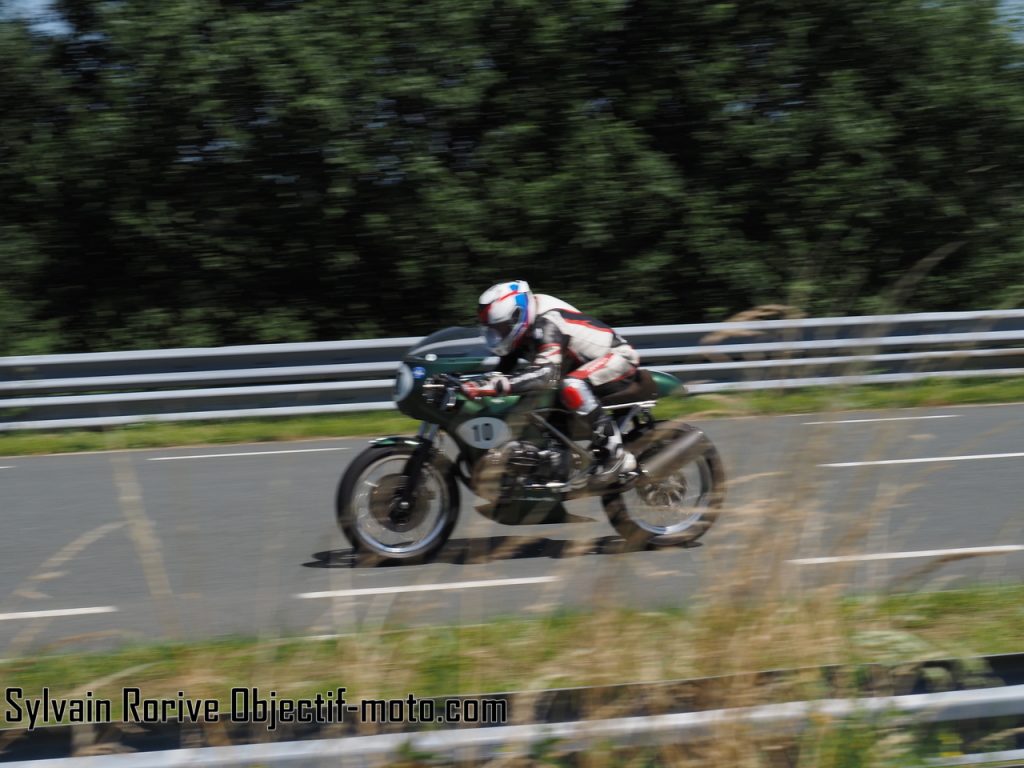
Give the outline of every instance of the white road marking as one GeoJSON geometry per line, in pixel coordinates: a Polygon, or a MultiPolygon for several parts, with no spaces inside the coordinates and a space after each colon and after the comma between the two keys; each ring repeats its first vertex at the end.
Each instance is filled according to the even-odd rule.
{"type": "Polygon", "coordinates": [[[350,449],[347,447],[332,447],[328,448],[318,448],[252,452],[227,453],[183,456],[161,457],[153,457],[148,459],[148,461],[165,461],[192,460],[216,458],[231,457],[262,456],[301,453],[323,452],[330,451],[344,451],[350,449]]]}
{"type": "Polygon", "coordinates": [[[457,590],[490,587],[546,583],[560,580],[555,576],[533,577],[472,581],[409,585],[403,586],[356,589],[301,593],[295,596],[304,599],[338,597],[345,597],[445,590],[457,590]]]}
{"type": "Polygon", "coordinates": [[[14,467],[10,466],[0,466],[0,470],[5,469],[11,469],[14,467]]]}
{"type": "Polygon", "coordinates": [[[0,621],[11,620],[45,618],[110,613],[117,612],[118,608],[111,606],[100,606],[98,607],[61,609],[34,611],[0,614],[0,621]]]}
{"type": "Polygon", "coordinates": [[[803,425],[817,425],[840,424],[865,423],[888,422],[943,419],[959,418],[960,415],[949,414],[949,415],[910,416],[902,417],[870,418],[827,421],[820,421],[804,422],[803,425]]]}
{"type": "Polygon", "coordinates": [[[866,561],[873,561],[933,557],[1005,554],[1024,551],[1024,545],[1002,545],[997,546],[900,552],[796,559],[787,561],[791,564],[806,565],[827,564],[866,561]]]}
{"type": "Polygon", "coordinates": [[[974,455],[935,457],[927,457],[908,459],[885,460],[819,464],[818,467],[853,467],[924,463],[930,463],[1009,458],[1017,458],[1024,457],[1024,451],[1015,453],[1009,453],[974,455]]]}

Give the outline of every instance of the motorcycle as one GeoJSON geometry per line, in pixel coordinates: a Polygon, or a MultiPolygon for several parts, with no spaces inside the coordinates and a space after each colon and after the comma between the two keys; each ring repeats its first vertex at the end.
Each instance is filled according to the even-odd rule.
{"type": "Polygon", "coordinates": [[[426,561],[444,545],[455,527],[460,509],[460,483],[486,502],[476,510],[496,522],[513,525],[565,522],[564,501],[599,496],[606,515],[629,549],[656,548],[691,544],[714,523],[724,500],[725,474],[719,454],[705,433],[687,423],[656,421],[651,412],[658,398],[683,388],[674,375],[642,368],[629,386],[601,399],[604,409],[614,414],[626,448],[637,457],[637,469],[614,478],[611,484],[593,472],[600,460],[587,444],[592,435],[589,425],[559,404],[556,391],[468,400],[461,392],[462,382],[493,369],[498,360],[487,351],[476,329],[449,328],[425,337],[405,354],[396,376],[393,397],[399,411],[422,422],[417,436],[390,436],[375,440],[349,464],[341,479],[336,496],[337,523],[357,554],[385,561],[409,563],[426,561]]]}

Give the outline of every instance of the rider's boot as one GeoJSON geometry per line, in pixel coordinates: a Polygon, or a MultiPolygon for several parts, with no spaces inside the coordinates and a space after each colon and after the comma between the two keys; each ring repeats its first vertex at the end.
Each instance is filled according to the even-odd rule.
{"type": "Polygon", "coordinates": [[[600,462],[594,469],[592,473],[593,477],[601,482],[614,480],[624,473],[631,472],[636,469],[637,463],[635,457],[624,447],[621,432],[615,419],[609,414],[603,413],[599,408],[596,413],[597,417],[593,424],[594,434],[592,446],[600,462]]]}

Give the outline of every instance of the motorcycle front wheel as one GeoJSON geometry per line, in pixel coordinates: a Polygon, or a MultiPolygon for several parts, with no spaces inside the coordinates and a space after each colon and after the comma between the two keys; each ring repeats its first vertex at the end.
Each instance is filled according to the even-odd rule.
{"type": "Polygon", "coordinates": [[[437,455],[424,462],[410,509],[404,512],[397,507],[398,494],[407,480],[403,470],[414,448],[404,445],[372,446],[361,453],[347,468],[339,484],[336,501],[337,519],[339,526],[358,556],[373,558],[380,562],[414,563],[428,559],[446,543],[457,521],[460,499],[455,477],[450,462],[443,456],[437,455]]]}
{"type": "MultiPolygon", "coordinates": [[[[624,492],[607,494],[602,497],[602,504],[612,525],[625,540],[628,549],[677,546],[692,543],[704,535],[717,518],[725,496],[725,472],[717,450],[706,436],[701,436],[699,445],[700,450],[662,479],[655,481],[642,478],[635,486],[624,492]]],[[[688,424],[670,427],[656,427],[657,432],[637,457],[641,465],[676,440],[687,438],[696,429],[688,424]]]]}

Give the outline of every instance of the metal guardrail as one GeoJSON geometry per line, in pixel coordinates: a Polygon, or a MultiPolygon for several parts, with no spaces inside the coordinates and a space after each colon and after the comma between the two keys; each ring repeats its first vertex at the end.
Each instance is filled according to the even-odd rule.
{"type": "MultiPolygon", "coordinates": [[[[420,340],[417,336],[389,339],[14,357],[0,358],[0,431],[96,427],[152,421],[189,421],[391,409],[391,378],[405,349],[420,340]]],[[[679,375],[694,393],[913,381],[927,378],[996,377],[1024,376],[1024,310],[989,311],[755,321],[619,328],[620,333],[638,348],[643,364],[679,375]]]]}

